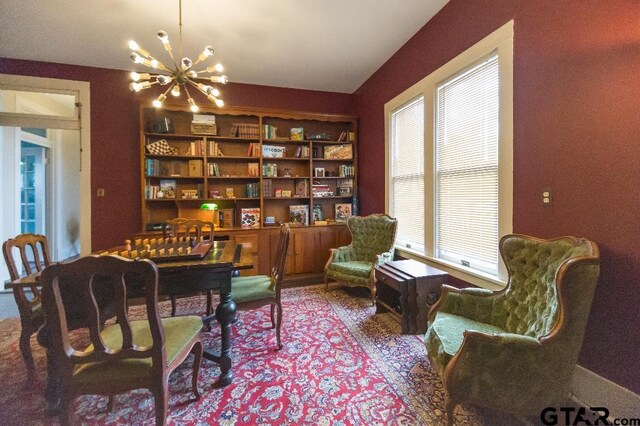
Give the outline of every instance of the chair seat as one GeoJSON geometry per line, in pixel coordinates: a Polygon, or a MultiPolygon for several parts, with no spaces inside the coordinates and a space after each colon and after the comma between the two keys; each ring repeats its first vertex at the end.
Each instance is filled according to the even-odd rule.
{"type": "Polygon", "coordinates": [[[239,303],[272,298],[276,298],[275,284],[271,276],[261,275],[256,276],[236,277],[232,279],[232,285],[231,298],[235,303],[239,303]]]}
{"type": "Polygon", "coordinates": [[[335,262],[329,265],[328,271],[335,272],[341,274],[356,276],[364,278],[369,278],[372,270],[373,266],[372,262],[364,261],[350,261],[348,262],[335,262]]]}
{"type": "MultiPolygon", "coordinates": [[[[151,374],[152,361],[151,357],[136,359],[128,359],[117,362],[104,363],[99,362],[84,364],[76,368],[74,372],[74,381],[79,384],[83,383],[120,382],[132,381],[151,374]]],[[[195,316],[184,316],[182,317],[171,317],[161,319],[165,335],[167,365],[171,364],[192,339],[199,334],[203,326],[202,318],[195,316]]],[[[151,346],[153,342],[147,320],[130,322],[134,343],[139,346],[151,346]]],[[[106,346],[110,348],[120,348],[122,344],[122,335],[119,324],[115,324],[104,329],[101,335],[106,346]]],[[[94,350],[91,344],[84,352],[88,352],[94,350]]]]}
{"type": "Polygon", "coordinates": [[[431,360],[435,362],[434,366],[442,373],[447,364],[456,353],[462,344],[465,330],[472,330],[490,334],[506,333],[499,327],[484,323],[460,316],[438,311],[432,324],[427,331],[425,338],[425,343],[431,360]]]}

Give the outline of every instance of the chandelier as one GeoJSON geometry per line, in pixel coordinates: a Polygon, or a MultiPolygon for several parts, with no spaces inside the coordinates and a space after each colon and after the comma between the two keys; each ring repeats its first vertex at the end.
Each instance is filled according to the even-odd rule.
{"type": "Polygon", "coordinates": [[[130,90],[137,92],[157,84],[161,86],[168,86],[166,90],[153,101],[153,107],[160,108],[170,92],[176,98],[184,91],[186,95],[192,112],[197,112],[199,108],[189,93],[188,86],[191,86],[202,93],[219,107],[224,105],[223,100],[219,98],[220,94],[219,89],[197,81],[198,80],[206,80],[213,83],[226,84],[228,80],[227,76],[221,74],[224,67],[219,63],[197,71],[193,68],[215,53],[211,46],[206,46],[195,62],[187,57],[182,57],[182,0],[179,0],[179,43],[181,60],[177,64],[167,32],[160,30],[157,34],[173,64],[173,69],[166,66],[155,58],[133,40],[129,41],[130,57],[134,63],[144,65],[155,70],[155,73],[143,73],[133,72],[129,75],[132,81],[129,86],[130,90]]]}

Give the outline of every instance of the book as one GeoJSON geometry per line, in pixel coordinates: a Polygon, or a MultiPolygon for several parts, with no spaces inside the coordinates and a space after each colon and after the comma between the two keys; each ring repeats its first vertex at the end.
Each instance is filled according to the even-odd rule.
{"type": "Polygon", "coordinates": [[[352,214],[352,205],[349,203],[345,204],[335,204],[335,220],[338,222],[345,222],[352,214]]]}
{"type": "Polygon", "coordinates": [[[259,176],[259,163],[248,163],[248,176],[259,176]]]}
{"type": "Polygon", "coordinates": [[[286,151],[286,147],[266,145],[262,145],[262,154],[263,158],[281,158],[285,157],[286,151]]]}
{"type": "Polygon", "coordinates": [[[347,134],[344,130],[339,136],[337,140],[337,141],[342,142],[342,141],[346,141],[347,135],[347,134]]]}
{"type": "Polygon", "coordinates": [[[298,140],[300,141],[304,139],[304,130],[301,126],[296,128],[291,128],[290,131],[291,140],[298,140]]]}
{"type": "Polygon", "coordinates": [[[219,225],[223,228],[233,228],[234,226],[234,209],[230,208],[232,209],[221,209],[218,211],[219,215],[219,225]]]}
{"type": "Polygon", "coordinates": [[[289,213],[290,223],[300,225],[309,225],[309,205],[290,205],[289,208],[289,213]]]}
{"type": "Polygon", "coordinates": [[[297,179],[294,181],[295,189],[295,196],[298,197],[307,197],[308,195],[308,188],[309,184],[307,179],[297,179]]]}
{"type": "Polygon", "coordinates": [[[162,179],[159,186],[160,186],[159,190],[163,194],[160,197],[160,192],[157,193],[157,198],[175,199],[176,195],[176,180],[170,179],[162,179]]]}
{"type": "Polygon", "coordinates": [[[353,157],[352,145],[348,144],[343,145],[333,145],[324,147],[324,159],[352,159],[353,157]]]}
{"type": "Polygon", "coordinates": [[[203,161],[198,159],[199,160],[189,160],[188,163],[188,176],[194,177],[198,177],[203,176],[203,161]]]}
{"type": "Polygon", "coordinates": [[[260,208],[241,208],[241,228],[260,228],[260,208]]]}
{"type": "Polygon", "coordinates": [[[225,194],[226,198],[235,198],[234,189],[233,187],[227,187],[225,190],[225,194]]]}
{"type": "Polygon", "coordinates": [[[323,213],[321,204],[314,204],[313,207],[313,220],[316,225],[318,221],[324,221],[323,213]]]}

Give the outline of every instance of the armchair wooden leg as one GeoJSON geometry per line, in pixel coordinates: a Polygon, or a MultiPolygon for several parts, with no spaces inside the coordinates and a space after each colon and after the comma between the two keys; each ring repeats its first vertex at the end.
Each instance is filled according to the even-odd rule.
{"type": "Polygon", "coordinates": [[[191,352],[194,354],[194,360],[192,370],[192,390],[197,400],[201,399],[201,395],[198,388],[199,373],[202,359],[203,351],[203,347],[202,342],[198,341],[194,346],[191,352]]]}
{"type": "Polygon", "coordinates": [[[29,379],[35,376],[35,365],[33,357],[30,343],[31,335],[31,329],[23,325],[20,337],[19,344],[22,356],[24,360],[26,366],[29,379]]]}
{"type": "Polygon", "coordinates": [[[107,408],[107,412],[112,412],[114,407],[115,399],[115,395],[109,395],[108,397],[107,408]]]}
{"type": "Polygon", "coordinates": [[[375,306],[376,296],[376,290],[375,285],[374,287],[370,287],[370,292],[371,296],[372,306],[376,307],[375,306]]]}
{"type": "Polygon", "coordinates": [[[455,408],[457,404],[451,401],[447,398],[445,405],[446,412],[447,416],[447,426],[453,426],[454,422],[454,416],[455,408]]]}

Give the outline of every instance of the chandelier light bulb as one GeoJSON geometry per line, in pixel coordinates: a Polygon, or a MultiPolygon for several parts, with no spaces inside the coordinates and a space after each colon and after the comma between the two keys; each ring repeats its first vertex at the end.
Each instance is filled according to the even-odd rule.
{"type": "Polygon", "coordinates": [[[223,107],[224,105],[224,101],[221,99],[216,99],[215,102],[218,107],[223,107]]]}
{"type": "Polygon", "coordinates": [[[131,60],[135,63],[142,63],[144,60],[141,56],[136,53],[132,53],[130,56],[131,60]]]}
{"type": "Polygon", "coordinates": [[[181,62],[183,70],[187,70],[192,67],[193,63],[188,57],[184,57],[181,62]]]}
{"type": "Polygon", "coordinates": [[[163,44],[169,44],[169,39],[168,35],[165,31],[161,30],[159,30],[157,34],[158,37],[163,44]]]}
{"type": "Polygon", "coordinates": [[[188,102],[190,106],[190,110],[193,112],[197,112],[199,111],[199,107],[195,104],[195,102],[191,97],[190,99],[189,97],[188,102]]]}
{"type": "Polygon", "coordinates": [[[166,96],[165,94],[161,94],[158,98],[153,101],[152,103],[154,107],[159,108],[161,107],[165,99],[166,101],[166,96]]]}
{"type": "Polygon", "coordinates": [[[178,84],[175,84],[171,90],[171,94],[175,97],[181,96],[180,95],[180,88],[178,84]]]}
{"type": "Polygon", "coordinates": [[[164,86],[168,84],[172,81],[172,78],[168,76],[164,75],[159,75],[155,77],[157,81],[160,85],[164,86]]]}
{"type": "Polygon", "coordinates": [[[206,46],[203,51],[199,56],[198,58],[198,62],[200,62],[204,60],[208,57],[213,55],[214,53],[214,49],[210,46],[206,46]]]}
{"type": "Polygon", "coordinates": [[[209,88],[211,89],[208,93],[216,97],[220,96],[220,91],[218,89],[214,88],[209,88]]]}
{"type": "Polygon", "coordinates": [[[131,80],[135,81],[134,82],[150,80],[151,76],[149,73],[142,73],[132,72],[130,75],[131,80]]]}
{"type": "Polygon", "coordinates": [[[194,70],[189,70],[187,74],[189,78],[190,78],[194,79],[198,77],[198,73],[194,70]]]}
{"type": "Polygon", "coordinates": [[[228,80],[227,76],[223,75],[221,76],[214,76],[210,77],[210,80],[215,83],[225,84],[229,81],[228,80]]]}
{"type": "Polygon", "coordinates": [[[137,51],[140,47],[136,41],[132,40],[131,39],[128,43],[129,50],[130,49],[134,51],[137,51]]]}
{"type": "Polygon", "coordinates": [[[217,63],[214,67],[216,72],[223,72],[224,68],[222,65],[223,64],[217,63]]]}
{"type": "Polygon", "coordinates": [[[155,60],[157,59],[152,59],[150,63],[152,68],[158,68],[159,64],[159,61],[155,60]]]}

